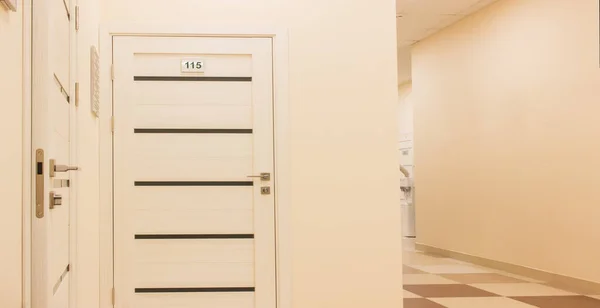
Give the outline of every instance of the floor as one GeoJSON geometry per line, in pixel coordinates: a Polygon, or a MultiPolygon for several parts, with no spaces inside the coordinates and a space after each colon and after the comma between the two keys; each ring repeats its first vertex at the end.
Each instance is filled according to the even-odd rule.
{"type": "Polygon", "coordinates": [[[414,240],[406,239],[404,245],[404,308],[529,308],[533,307],[550,308],[600,308],[600,295],[578,294],[550,287],[542,281],[538,281],[478,266],[453,259],[423,254],[414,249],[414,240]]]}

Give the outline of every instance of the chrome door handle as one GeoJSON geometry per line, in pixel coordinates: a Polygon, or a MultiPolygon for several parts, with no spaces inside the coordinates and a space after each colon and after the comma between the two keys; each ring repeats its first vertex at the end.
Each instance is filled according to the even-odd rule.
{"type": "Polygon", "coordinates": [[[54,177],[56,172],[62,172],[75,171],[80,170],[80,168],[76,166],[58,165],[56,163],[55,159],[51,159],[49,160],[50,168],[50,172],[49,177],[54,177]]]}
{"type": "Polygon", "coordinates": [[[53,192],[50,192],[49,195],[49,208],[52,209],[56,207],[57,206],[62,205],[62,196],[53,192]]]}
{"type": "Polygon", "coordinates": [[[54,171],[57,172],[65,172],[75,170],[79,170],[79,167],[75,166],[57,165],[55,165],[55,167],[54,171]]]}
{"type": "Polygon", "coordinates": [[[271,178],[271,174],[269,173],[262,173],[259,175],[251,175],[246,177],[251,178],[260,178],[260,180],[265,181],[269,181],[271,178]]]}

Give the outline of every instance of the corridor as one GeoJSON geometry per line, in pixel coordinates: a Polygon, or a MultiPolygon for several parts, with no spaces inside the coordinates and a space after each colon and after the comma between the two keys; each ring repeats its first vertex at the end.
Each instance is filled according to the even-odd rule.
{"type": "Polygon", "coordinates": [[[404,270],[404,308],[530,308],[534,307],[547,308],[600,308],[600,296],[563,290],[551,287],[549,283],[479,266],[453,259],[440,256],[430,255],[416,251],[414,239],[404,239],[404,270]]]}
{"type": "Polygon", "coordinates": [[[600,308],[600,118],[600,0],[69,0],[0,0],[0,194],[3,198],[0,219],[0,308],[600,308]]]}

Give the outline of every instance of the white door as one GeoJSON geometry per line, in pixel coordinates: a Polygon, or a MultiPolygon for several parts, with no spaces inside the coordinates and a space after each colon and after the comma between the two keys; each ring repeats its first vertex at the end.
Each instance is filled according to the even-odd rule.
{"type": "Polygon", "coordinates": [[[113,42],[114,88],[114,277],[116,306],[120,308],[275,308],[275,243],[274,194],[262,190],[273,188],[272,51],[270,38],[158,37],[115,37],[113,42]],[[271,178],[252,177],[267,172],[271,178]]]}
{"type": "Polygon", "coordinates": [[[33,177],[34,199],[32,214],[32,308],[64,308],[69,307],[72,271],[71,256],[71,215],[73,203],[70,199],[73,174],[68,168],[72,163],[72,149],[71,138],[73,130],[71,113],[75,111],[74,102],[70,99],[72,84],[71,71],[72,65],[71,48],[74,37],[74,28],[69,16],[70,1],[56,0],[33,0],[33,10],[32,113],[32,132],[34,173],[33,177]]]}

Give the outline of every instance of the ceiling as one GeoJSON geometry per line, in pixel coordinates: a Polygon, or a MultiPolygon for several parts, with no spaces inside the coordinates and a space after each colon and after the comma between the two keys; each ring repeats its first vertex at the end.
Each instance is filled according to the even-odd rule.
{"type": "Polygon", "coordinates": [[[458,21],[463,18],[496,1],[497,0],[396,0],[397,6],[398,59],[399,84],[410,81],[410,46],[419,41],[458,21]]]}

